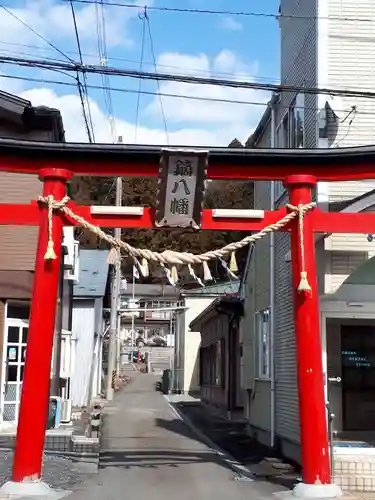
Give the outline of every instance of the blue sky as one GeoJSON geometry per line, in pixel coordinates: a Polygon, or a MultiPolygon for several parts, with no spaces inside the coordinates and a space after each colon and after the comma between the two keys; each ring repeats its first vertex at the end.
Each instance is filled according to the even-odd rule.
{"type": "MultiPolygon", "coordinates": [[[[279,30],[276,18],[162,12],[149,9],[148,15],[158,72],[188,74],[198,76],[268,82],[277,82],[279,73],[279,30]]],[[[114,135],[122,135],[125,142],[212,145],[226,145],[235,135],[243,141],[251,132],[263,111],[263,106],[230,104],[161,97],[167,127],[165,134],[160,99],[157,95],[141,95],[137,121],[137,99],[138,80],[113,76],[110,81],[111,87],[134,92],[111,92],[115,118],[114,135]]],[[[2,88],[30,99],[36,105],[43,104],[59,108],[62,112],[68,140],[79,141],[86,140],[79,98],[75,88],[56,84],[47,84],[47,80],[75,83],[73,78],[56,72],[27,68],[21,69],[4,63],[0,68],[3,74],[43,79],[44,83],[28,82],[2,79],[2,88]]],[[[70,5],[62,0],[9,0],[2,4],[74,60],[78,58],[70,5]]],[[[140,70],[143,20],[138,17],[138,9],[109,6],[104,8],[105,16],[108,66],[140,70]]],[[[54,50],[4,10],[0,17],[0,54],[40,59],[51,58],[66,61],[63,55],[54,50]]],[[[279,1],[275,0],[252,1],[242,0],[146,0],[150,7],[182,7],[195,9],[277,13],[279,1]]],[[[183,84],[175,82],[160,83],[161,93],[265,103],[269,96],[264,92],[183,84]]],[[[99,64],[97,42],[97,16],[95,6],[76,3],[75,7],[84,61],[89,64],[99,64]]],[[[104,91],[97,89],[89,89],[90,105],[97,142],[109,142],[113,139],[106,111],[104,91]]],[[[146,24],[143,71],[155,72],[147,24],[146,24]]],[[[157,81],[142,82],[142,91],[158,93],[157,81]]],[[[101,76],[88,75],[88,84],[94,86],[104,86],[101,76]]],[[[120,3],[134,3],[134,0],[119,0],[120,3]]]]}

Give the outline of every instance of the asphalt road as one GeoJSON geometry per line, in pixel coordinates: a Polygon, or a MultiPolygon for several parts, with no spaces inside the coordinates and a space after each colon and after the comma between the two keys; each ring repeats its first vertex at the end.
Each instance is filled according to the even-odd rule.
{"type": "Polygon", "coordinates": [[[164,397],[155,390],[155,382],[159,379],[153,375],[139,374],[116,398],[105,419],[103,431],[101,466],[99,473],[83,482],[67,498],[71,500],[122,500],[130,498],[153,500],[190,500],[205,499],[226,500],[230,499],[243,500],[259,500],[275,498],[273,494],[278,489],[274,485],[266,483],[236,481],[234,472],[213,451],[200,441],[175,414],[164,397]]]}

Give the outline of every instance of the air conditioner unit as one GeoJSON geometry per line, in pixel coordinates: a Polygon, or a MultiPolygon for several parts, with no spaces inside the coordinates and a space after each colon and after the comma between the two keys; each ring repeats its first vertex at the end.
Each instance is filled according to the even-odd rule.
{"type": "Polygon", "coordinates": [[[61,411],[61,423],[69,423],[71,422],[72,412],[72,400],[70,399],[64,399],[62,400],[61,411]]]}
{"type": "Polygon", "coordinates": [[[65,256],[64,263],[64,279],[78,281],[79,275],[79,242],[74,240],[71,246],[70,244],[69,250],[69,254],[65,256]]]}
{"type": "Polygon", "coordinates": [[[74,227],[63,227],[63,247],[65,248],[64,263],[64,267],[66,270],[73,269],[74,265],[74,227]]]}
{"type": "Polygon", "coordinates": [[[61,414],[62,400],[60,397],[56,396],[51,396],[49,400],[50,403],[49,406],[47,429],[59,428],[61,421],[61,414]]]}

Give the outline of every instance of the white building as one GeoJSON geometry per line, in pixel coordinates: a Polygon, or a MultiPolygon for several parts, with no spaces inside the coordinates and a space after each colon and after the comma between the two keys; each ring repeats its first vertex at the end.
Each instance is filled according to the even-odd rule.
{"type": "Polygon", "coordinates": [[[201,332],[192,330],[189,325],[219,297],[228,294],[237,293],[240,285],[239,279],[228,282],[196,289],[182,291],[181,297],[184,301],[185,310],[178,315],[175,346],[174,363],[172,374],[172,390],[176,392],[195,394],[200,393],[200,378],[201,376],[199,366],[200,362],[201,332]]]}
{"type": "MultiPolygon", "coordinates": [[[[272,97],[268,108],[254,133],[247,142],[248,147],[269,148],[303,147],[308,148],[340,147],[373,144],[375,140],[375,103],[373,99],[345,97],[341,98],[302,92],[302,88],[321,88],[373,90],[375,79],[372,63],[374,54],[375,3],[371,0],[281,0],[280,13],[281,59],[281,83],[301,87],[300,92],[283,92],[272,97]]],[[[374,254],[375,248],[365,235],[334,235],[320,235],[316,243],[321,314],[322,353],[327,401],[336,417],[332,423],[336,432],[335,457],[341,457],[349,453],[366,458],[366,446],[372,447],[371,433],[375,431],[375,327],[374,281],[369,281],[374,274],[374,262],[369,260],[374,254]]],[[[245,362],[244,384],[249,393],[245,413],[251,433],[267,445],[279,447],[283,454],[295,460],[300,460],[300,445],[290,251],[290,242],[288,233],[281,233],[263,240],[256,245],[247,282],[246,314],[242,324],[245,362]]],[[[319,183],[316,195],[317,204],[328,211],[374,211],[374,181],[319,183]]],[[[256,182],[254,190],[254,208],[259,209],[279,208],[289,201],[281,182],[256,182]]],[[[359,474],[350,484],[350,489],[361,489],[365,478],[359,474]]],[[[347,477],[336,468],[336,480],[347,489],[347,477]]],[[[375,490],[375,480],[371,479],[371,488],[375,490]]]]}
{"type": "Polygon", "coordinates": [[[84,250],[80,250],[80,264],[78,280],[74,287],[72,329],[72,336],[74,343],[74,352],[71,359],[72,367],[72,372],[70,380],[70,396],[73,406],[77,407],[88,406],[93,398],[100,395],[102,387],[102,358],[104,327],[103,312],[103,301],[106,291],[109,267],[107,260],[109,254],[108,250],[84,250]]]}

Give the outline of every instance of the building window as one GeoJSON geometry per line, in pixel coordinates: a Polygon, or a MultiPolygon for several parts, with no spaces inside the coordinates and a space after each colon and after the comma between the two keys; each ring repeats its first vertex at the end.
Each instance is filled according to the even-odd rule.
{"type": "Polygon", "coordinates": [[[297,95],[290,107],[288,109],[276,130],[276,136],[275,138],[276,148],[305,148],[305,97],[302,93],[297,95]]]}
{"type": "Polygon", "coordinates": [[[18,319],[24,320],[27,321],[29,320],[30,312],[30,302],[28,301],[19,301],[17,302],[8,302],[7,305],[7,318],[18,319]]]}
{"type": "Polygon", "coordinates": [[[256,313],[256,334],[259,354],[258,359],[259,359],[258,374],[259,378],[263,378],[268,379],[270,376],[270,313],[269,309],[265,309],[267,310],[260,311],[256,313]]]}
{"type": "MultiPolygon", "coordinates": [[[[298,94],[291,106],[288,109],[276,130],[275,144],[276,148],[282,149],[291,148],[305,148],[305,98],[304,94],[298,94]]],[[[276,201],[286,192],[282,181],[275,181],[274,188],[275,190],[274,195],[276,201]]]]}
{"type": "Polygon", "coordinates": [[[225,380],[226,376],[225,365],[225,340],[223,339],[200,349],[200,379],[202,385],[214,386],[218,387],[225,388],[225,380]]]}
{"type": "Polygon", "coordinates": [[[294,148],[304,148],[305,146],[305,98],[304,94],[298,94],[291,108],[290,117],[290,123],[289,132],[290,136],[289,141],[289,147],[294,148]]]}
{"type": "Polygon", "coordinates": [[[220,387],[225,390],[226,380],[226,362],[225,349],[226,345],[225,343],[225,339],[221,339],[220,342],[220,350],[221,354],[220,363],[221,368],[220,377],[220,387]]]}

